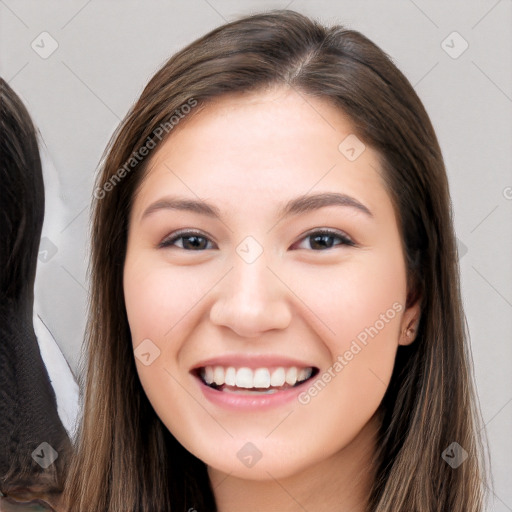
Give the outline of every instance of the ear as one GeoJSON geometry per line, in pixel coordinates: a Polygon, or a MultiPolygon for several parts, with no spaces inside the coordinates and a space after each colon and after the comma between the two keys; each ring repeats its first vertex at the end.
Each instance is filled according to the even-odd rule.
{"type": "Polygon", "coordinates": [[[417,299],[414,303],[407,308],[404,313],[401,321],[399,339],[399,345],[410,345],[415,340],[418,330],[421,313],[421,300],[417,299]]]}

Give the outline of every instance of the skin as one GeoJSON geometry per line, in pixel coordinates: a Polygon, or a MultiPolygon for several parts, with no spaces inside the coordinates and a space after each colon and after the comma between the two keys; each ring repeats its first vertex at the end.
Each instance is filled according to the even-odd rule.
{"type": "Polygon", "coordinates": [[[362,511],[373,474],[370,466],[379,420],[377,410],[390,380],[397,348],[414,340],[403,333],[410,324],[417,325],[419,304],[405,309],[407,291],[405,265],[397,219],[379,171],[379,155],[368,146],[355,161],[349,161],[337,147],[354,129],[341,111],[322,99],[308,97],[284,88],[246,95],[232,95],[216,100],[180,125],[152,156],[146,177],[137,192],[130,215],[127,253],[124,271],[125,300],[134,348],[148,338],[161,352],[148,367],[136,359],[140,380],[158,415],[181,444],[206,463],[220,511],[311,510],[362,511]],[[357,335],[373,324],[397,302],[402,308],[306,405],[297,401],[261,412],[224,410],[206,399],[189,370],[203,359],[229,354],[292,356],[318,368],[322,376],[348,350],[357,335]],[[330,206],[280,219],[277,210],[287,201],[301,195],[335,191],[352,196],[368,208],[373,216],[347,206],[330,206]],[[161,208],[144,215],[146,208],[168,195],[205,200],[219,207],[222,221],[193,212],[161,208]],[[204,238],[200,250],[183,248],[191,239],[178,239],[173,247],[159,247],[160,243],[181,228],[197,229],[204,238]],[[345,246],[334,234],[332,247],[319,248],[309,236],[322,227],[339,230],[357,244],[345,246]],[[254,262],[248,263],[237,254],[237,246],[250,234],[264,251],[254,262]],[[241,463],[236,453],[249,441],[261,451],[261,459],[251,468],[241,463]]]}

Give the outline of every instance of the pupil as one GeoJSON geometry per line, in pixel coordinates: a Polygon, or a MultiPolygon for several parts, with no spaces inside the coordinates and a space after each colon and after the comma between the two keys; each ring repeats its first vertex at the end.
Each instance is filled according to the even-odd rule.
{"type": "Polygon", "coordinates": [[[325,234],[323,235],[318,235],[313,237],[313,240],[312,247],[318,244],[319,247],[328,247],[328,248],[332,247],[333,243],[333,238],[331,235],[325,234]]]}
{"type": "Polygon", "coordinates": [[[205,241],[203,237],[195,236],[189,236],[185,238],[184,239],[184,247],[195,248],[195,249],[199,248],[203,248],[201,247],[205,244],[201,244],[201,241],[205,241]]]}

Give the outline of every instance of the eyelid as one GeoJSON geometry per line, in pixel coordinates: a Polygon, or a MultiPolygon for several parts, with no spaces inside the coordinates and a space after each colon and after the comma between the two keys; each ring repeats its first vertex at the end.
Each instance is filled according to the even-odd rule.
{"type": "Polygon", "coordinates": [[[341,238],[346,239],[351,242],[355,244],[355,242],[348,234],[341,230],[332,228],[314,228],[308,231],[304,234],[302,236],[299,240],[308,236],[319,233],[323,234],[327,234],[340,237],[341,238]]]}
{"type": "MultiPolygon", "coordinates": [[[[344,231],[332,228],[313,228],[300,236],[297,241],[292,244],[292,246],[315,234],[326,234],[331,236],[340,238],[344,242],[340,245],[356,246],[358,245],[356,241],[346,233],[344,231]]],[[[322,251],[314,251],[317,252],[324,252],[322,251]]]]}
{"type": "MultiPolygon", "coordinates": [[[[200,237],[205,238],[208,242],[212,242],[215,246],[216,245],[211,236],[205,232],[192,228],[183,228],[165,237],[162,241],[158,243],[158,248],[164,248],[172,246],[170,242],[174,242],[187,235],[191,235],[200,237]]],[[[188,252],[194,252],[193,250],[188,252]]]]}
{"type": "MultiPolygon", "coordinates": [[[[302,234],[292,245],[292,247],[298,243],[301,242],[310,236],[317,234],[326,234],[341,239],[343,243],[339,245],[357,246],[357,242],[345,232],[341,230],[330,228],[320,228],[316,227],[302,234]]],[[[172,233],[164,238],[158,245],[159,248],[164,248],[173,246],[172,244],[186,235],[201,237],[216,245],[209,234],[199,230],[191,228],[185,228],[172,233]]],[[[191,252],[203,252],[201,251],[188,251],[191,252]]],[[[322,251],[313,251],[316,252],[324,252],[322,251]]]]}

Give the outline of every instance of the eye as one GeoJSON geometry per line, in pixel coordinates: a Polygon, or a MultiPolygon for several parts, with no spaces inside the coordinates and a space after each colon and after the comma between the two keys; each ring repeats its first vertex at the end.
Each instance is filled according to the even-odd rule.
{"type": "Polygon", "coordinates": [[[192,251],[201,251],[210,248],[208,246],[208,242],[212,242],[206,237],[199,232],[191,231],[181,231],[174,234],[160,242],[159,247],[164,248],[176,246],[181,249],[192,251]],[[181,245],[176,243],[181,240],[181,245]]]}
{"type": "MultiPolygon", "coordinates": [[[[311,250],[320,250],[329,249],[337,245],[343,245],[354,246],[356,245],[346,234],[333,230],[324,229],[312,232],[302,239],[300,240],[303,241],[310,240],[309,245],[311,250]],[[336,238],[341,243],[335,243],[336,238]]],[[[308,247],[298,247],[300,250],[308,247]]],[[[293,245],[292,248],[296,248],[293,245]]]]}
{"type": "MultiPolygon", "coordinates": [[[[159,245],[160,248],[176,247],[190,251],[201,251],[212,248],[209,243],[213,244],[210,239],[199,232],[191,231],[182,231],[176,233],[165,239],[159,245]]],[[[337,245],[342,245],[355,246],[356,244],[344,233],[333,230],[324,229],[310,233],[300,241],[310,240],[309,248],[315,251],[329,249],[337,245]],[[337,244],[335,240],[339,241],[337,244]]],[[[294,244],[291,249],[299,248],[302,249],[309,247],[301,247],[294,244]]]]}

